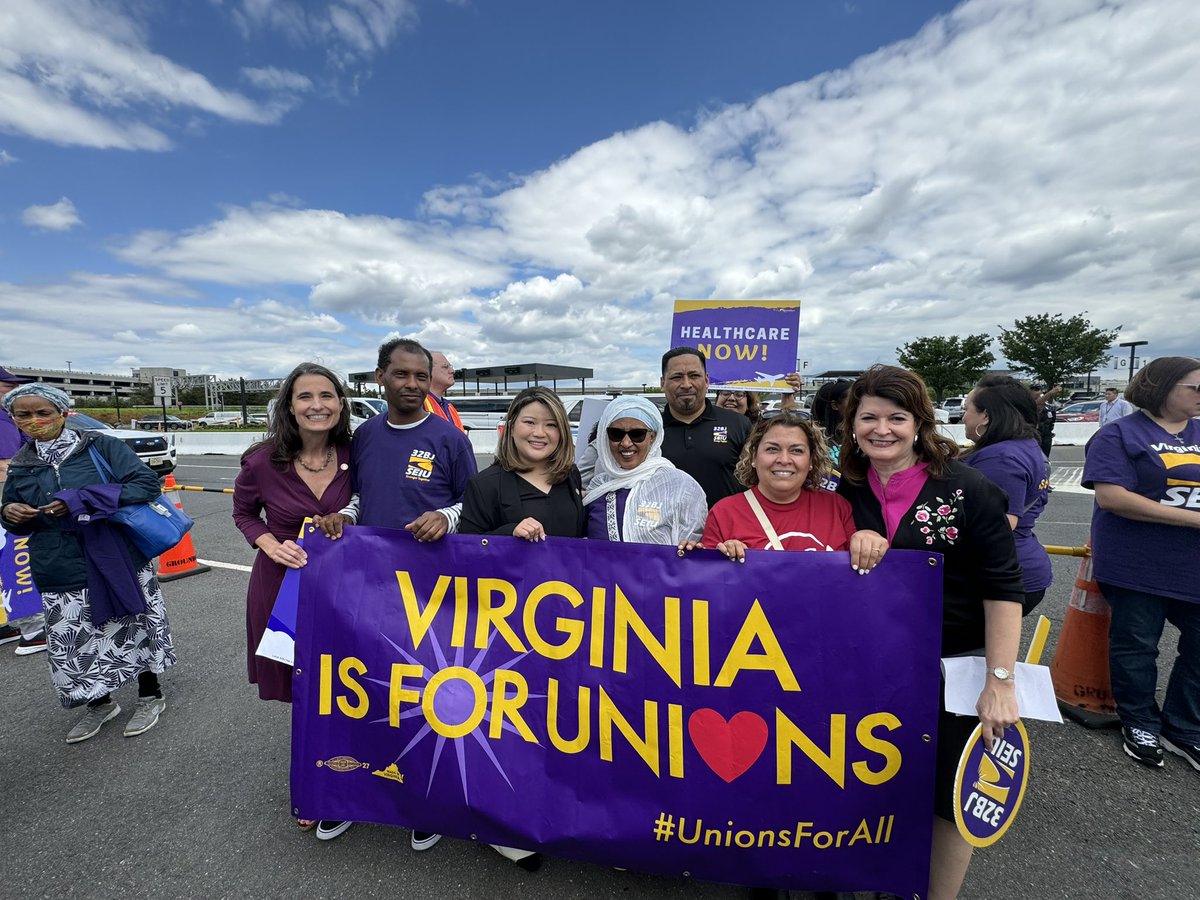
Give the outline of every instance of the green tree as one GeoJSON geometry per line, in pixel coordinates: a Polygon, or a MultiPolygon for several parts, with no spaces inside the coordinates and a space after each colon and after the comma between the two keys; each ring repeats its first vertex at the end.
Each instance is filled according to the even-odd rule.
{"type": "Polygon", "coordinates": [[[1039,314],[1016,320],[1011,330],[1001,327],[1000,348],[1013,369],[1031,374],[1049,387],[1061,383],[1069,376],[1086,373],[1103,366],[1110,358],[1108,351],[1117,337],[1122,326],[1109,330],[1094,327],[1085,316],[1087,310],[1064,320],[1062,314],[1039,314]]]}
{"type": "Polygon", "coordinates": [[[896,349],[900,365],[919,374],[935,393],[936,399],[940,401],[948,391],[957,391],[973,385],[994,361],[994,356],[988,349],[991,340],[988,334],[975,334],[962,338],[955,336],[942,336],[920,337],[896,349]]]}

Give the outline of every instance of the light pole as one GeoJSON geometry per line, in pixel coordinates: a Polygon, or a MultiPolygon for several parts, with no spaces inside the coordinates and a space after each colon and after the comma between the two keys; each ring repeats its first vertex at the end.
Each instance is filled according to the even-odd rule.
{"type": "Polygon", "coordinates": [[[68,373],[70,374],[71,372],[72,361],[68,360],[66,361],[68,373]]]}
{"type": "Polygon", "coordinates": [[[1132,380],[1134,373],[1136,348],[1140,346],[1146,345],[1148,341],[1142,340],[1119,343],[1120,347],[1130,347],[1129,380],[1132,380]]]}

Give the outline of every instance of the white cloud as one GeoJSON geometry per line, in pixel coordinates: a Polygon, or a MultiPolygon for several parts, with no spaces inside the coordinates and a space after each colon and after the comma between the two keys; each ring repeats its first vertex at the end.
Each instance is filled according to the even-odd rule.
{"type": "Polygon", "coordinates": [[[59,144],[121,149],[164,150],[171,146],[170,138],[159,128],[140,121],[139,115],[154,113],[157,121],[163,109],[208,115],[239,122],[266,124],[276,122],[294,102],[275,96],[260,104],[236,92],[218,89],[207,78],[150,50],[143,28],[116,5],[98,0],[6,0],[0,19],[0,129],[59,144]]]}
{"type": "Polygon", "coordinates": [[[458,249],[454,238],[422,226],[377,216],[349,216],[329,210],[297,210],[265,204],[252,208],[228,208],[225,217],[209,226],[178,235],[144,231],[118,251],[123,259],[140,265],[161,268],[177,278],[199,279],[235,285],[284,283],[309,285],[312,302],[328,310],[357,312],[386,323],[412,321],[412,316],[454,300],[477,285],[499,283],[507,276],[506,267],[498,261],[487,261],[458,249]]]}
{"type": "Polygon", "coordinates": [[[68,281],[27,286],[0,282],[0,307],[6,310],[5,327],[0,332],[0,358],[13,365],[62,365],[45,357],[46,334],[55,334],[55,357],[70,358],[80,370],[121,372],[132,366],[174,366],[199,374],[265,376],[287,371],[301,360],[323,358],[338,371],[360,368],[364,359],[374,360],[375,334],[346,336],[346,326],[329,314],[306,310],[302,303],[271,300],[216,303],[205,302],[189,287],[167,279],[140,277],[118,277],[79,273],[68,281]]]}
{"type": "Polygon", "coordinates": [[[328,46],[332,60],[344,63],[370,57],[388,47],[398,34],[415,26],[417,20],[416,3],[412,0],[340,0],[330,3],[303,4],[297,0],[238,0],[229,4],[231,16],[246,38],[262,30],[279,32],[296,44],[318,44],[328,46]]]}
{"type": "Polygon", "coordinates": [[[204,331],[198,326],[192,323],[179,323],[159,332],[159,336],[166,339],[177,340],[198,339],[204,337],[204,331]]]}
{"type": "Polygon", "coordinates": [[[305,92],[311,90],[313,85],[309,78],[299,73],[272,67],[262,67],[260,68],[245,68],[241,70],[242,76],[254,86],[261,89],[294,92],[305,92]]]}
{"type": "MultiPolygon", "coordinates": [[[[1190,322],[1200,302],[1200,110],[1178,86],[1200,82],[1200,6],[1189,0],[1151,0],[1119,6],[1102,0],[970,0],[913,36],[831,72],[698,117],[689,127],[653,122],[600,140],[547,167],[495,184],[483,178],[430,188],[417,219],[357,215],[281,202],[227,208],[218,219],[182,232],[139,232],[117,249],[122,261],[215,291],[234,291],[249,299],[235,307],[186,304],[167,322],[118,321],[105,326],[149,336],[184,321],[201,327],[200,346],[170,349],[231,369],[240,349],[265,373],[315,345],[356,369],[369,364],[382,329],[418,335],[465,365],[538,359],[594,365],[600,377],[640,382],[655,377],[674,297],[798,297],[804,302],[800,353],[817,371],[894,359],[896,346],[919,335],[991,332],[1026,314],[1088,310],[1098,326],[1128,325],[1122,337],[1151,340],[1154,354],[1196,352],[1190,322]]],[[[353,56],[394,38],[404,16],[335,31],[330,5],[310,19],[290,0],[242,0],[233,7],[246,29],[268,28],[304,42],[323,37],[353,56]]]]}
{"type": "Polygon", "coordinates": [[[0,149],[0,166],[12,164],[19,161],[17,157],[14,156],[4,149],[0,149]]]}
{"type": "Polygon", "coordinates": [[[62,197],[59,201],[53,204],[40,206],[36,205],[29,207],[23,211],[21,218],[23,223],[32,227],[49,231],[65,231],[83,223],[72,201],[66,197],[62,197]]]}

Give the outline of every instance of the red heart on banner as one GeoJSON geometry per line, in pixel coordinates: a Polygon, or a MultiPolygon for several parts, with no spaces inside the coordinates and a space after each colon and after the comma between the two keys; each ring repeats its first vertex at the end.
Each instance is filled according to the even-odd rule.
{"type": "Polygon", "coordinates": [[[693,744],[706,764],[719,776],[729,784],[750,768],[760,756],[768,740],[768,726],[762,717],[750,711],[743,711],[736,714],[728,721],[717,711],[705,708],[697,710],[689,717],[688,730],[693,744]]]}

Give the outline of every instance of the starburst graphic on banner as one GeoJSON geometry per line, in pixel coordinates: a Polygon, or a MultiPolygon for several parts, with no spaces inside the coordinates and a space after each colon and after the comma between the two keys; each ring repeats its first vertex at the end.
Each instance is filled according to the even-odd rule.
{"type": "MultiPolygon", "coordinates": [[[[467,738],[473,739],[511,789],[515,788],[493,750],[482,725],[463,737],[450,738],[437,734],[426,792],[429,796],[446,743],[453,742],[460,782],[466,802],[470,803],[467,781],[467,738]]],[[[458,681],[442,683],[434,699],[434,708],[440,722],[459,723],[468,719],[474,705],[474,697],[469,687],[458,681]]],[[[501,665],[480,671],[497,635],[493,630],[486,646],[476,654],[467,668],[478,675],[488,689],[484,720],[490,726],[494,682],[497,669],[511,669],[531,652],[520,652],[501,665]]],[[[393,766],[435,732],[432,726],[426,721],[393,761],[393,766]]],[[[409,651],[384,634],[380,634],[407,663],[423,666],[409,651]]],[[[434,638],[430,642],[438,670],[448,667],[447,654],[434,638]]],[[[423,706],[419,704],[399,715],[401,720],[424,716],[423,706]]],[[[462,667],[466,651],[464,647],[456,647],[453,666],[462,667]]],[[[503,731],[519,736],[517,729],[505,720],[500,724],[503,731]]],[[[391,687],[385,679],[366,678],[386,688],[391,687]]],[[[546,695],[529,693],[528,700],[544,699],[546,695]]],[[[387,724],[389,717],[383,716],[371,722],[387,724]]],[[[428,675],[420,691],[422,702],[428,682],[428,675]]]]}

